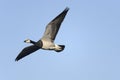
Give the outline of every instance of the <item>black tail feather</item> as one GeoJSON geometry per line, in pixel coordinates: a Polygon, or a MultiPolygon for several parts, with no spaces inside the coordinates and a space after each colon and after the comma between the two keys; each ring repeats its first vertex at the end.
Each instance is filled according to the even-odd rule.
{"type": "Polygon", "coordinates": [[[60,52],[64,50],[65,46],[66,45],[59,45],[61,48],[61,50],[55,50],[56,52],[60,52]]]}

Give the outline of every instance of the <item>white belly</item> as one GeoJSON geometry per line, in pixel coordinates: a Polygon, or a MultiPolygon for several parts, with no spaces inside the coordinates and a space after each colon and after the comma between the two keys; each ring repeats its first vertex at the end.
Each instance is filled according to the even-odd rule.
{"type": "Polygon", "coordinates": [[[42,40],[43,45],[42,48],[43,49],[49,50],[53,50],[55,46],[54,43],[53,43],[49,41],[42,40]]]}

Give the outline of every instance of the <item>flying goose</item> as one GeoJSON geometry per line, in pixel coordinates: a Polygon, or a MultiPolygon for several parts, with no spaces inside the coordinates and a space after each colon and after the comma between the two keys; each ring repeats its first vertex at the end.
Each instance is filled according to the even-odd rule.
{"type": "Polygon", "coordinates": [[[17,61],[26,56],[40,49],[49,50],[53,50],[57,52],[60,52],[64,50],[65,46],[66,45],[58,45],[54,43],[55,38],[61,25],[61,24],[63,21],[66,15],[69,10],[69,9],[70,8],[66,7],[63,12],[62,12],[49,23],[46,27],[46,29],[42,38],[36,42],[29,39],[28,39],[23,42],[27,43],[31,43],[33,44],[29,46],[24,48],[18,55],[15,60],[16,61],[17,61]]]}

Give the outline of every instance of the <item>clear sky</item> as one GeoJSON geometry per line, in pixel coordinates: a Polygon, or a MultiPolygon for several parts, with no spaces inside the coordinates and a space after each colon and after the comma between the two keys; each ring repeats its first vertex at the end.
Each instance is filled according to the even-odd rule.
{"type": "Polygon", "coordinates": [[[0,43],[1,47],[0,52],[0,80],[120,80],[120,0],[0,0],[0,43]],[[55,51],[50,51],[40,50],[24,58],[17,62],[14,61],[16,57],[23,48],[30,45],[23,42],[25,39],[29,38],[36,41],[40,39],[44,32],[45,28],[47,24],[67,7],[67,5],[70,9],[63,23],[62,24],[58,34],[54,43],[67,45],[64,51],[59,53],[53,52],[55,51]]]}

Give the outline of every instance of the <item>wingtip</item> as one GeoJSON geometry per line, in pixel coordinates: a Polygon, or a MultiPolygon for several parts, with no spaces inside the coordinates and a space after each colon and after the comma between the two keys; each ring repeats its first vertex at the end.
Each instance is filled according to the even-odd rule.
{"type": "Polygon", "coordinates": [[[66,6],[65,11],[67,11],[71,8],[67,7],[66,6]]]}
{"type": "Polygon", "coordinates": [[[19,61],[20,60],[17,56],[15,60],[15,61],[19,61]]]}
{"type": "Polygon", "coordinates": [[[16,61],[18,61],[17,57],[15,60],[16,61]]]}

